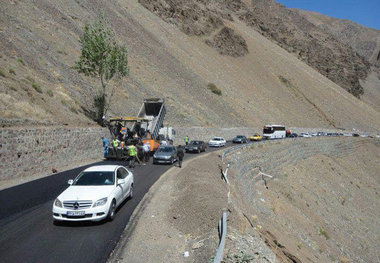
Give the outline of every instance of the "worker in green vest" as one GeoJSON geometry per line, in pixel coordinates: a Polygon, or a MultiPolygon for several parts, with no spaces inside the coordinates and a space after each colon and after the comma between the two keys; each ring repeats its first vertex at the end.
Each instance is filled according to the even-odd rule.
{"type": "Polygon", "coordinates": [[[189,137],[187,135],[184,139],[186,145],[188,145],[189,141],[189,137]]]}
{"type": "Polygon", "coordinates": [[[119,146],[120,141],[118,140],[114,137],[112,142],[112,146],[115,148],[119,146]]]}
{"type": "Polygon", "coordinates": [[[140,165],[140,161],[137,154],[137,150],[136,146],[132,145],[131,144],[128,148],[130,160],[129,158],[129,167],[134,167],[136,160],[140,165]]]}

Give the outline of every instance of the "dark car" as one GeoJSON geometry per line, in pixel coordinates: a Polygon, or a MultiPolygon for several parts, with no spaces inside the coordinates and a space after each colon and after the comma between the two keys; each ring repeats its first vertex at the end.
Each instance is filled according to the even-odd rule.
{"type": "Polygon", "coordinates": [[[169,163],[173,164],[177,159],[176,160],[177,151],[175,146],[171,145],[161,145],[158,149],[153,156],[153,162],[154,164],[159,163],[169,163]]]}
{"type": "Polygon", "coordinates": [[[242,135],[238,135],[233,139],[233,143],[248,143],[248,138],[247,140],[246,136],[242,135]]]}
{"type": "Polygon", "coordinates": [[[292,138],[298,137],[298,134],[296,133],[292,133],[287,137],[292,138]]]}
{"type": "Polygon", "coordinates": [[[205,152],[206,150],[206,143],[204,141],[196,140],[192,140],[189,144],[185,146],[185,151],[188,152],[198,152],[196,153],[205,152]]]}

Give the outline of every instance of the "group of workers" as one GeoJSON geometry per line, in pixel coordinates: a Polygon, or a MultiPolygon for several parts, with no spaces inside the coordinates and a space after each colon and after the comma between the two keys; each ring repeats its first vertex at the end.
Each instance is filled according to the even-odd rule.
{"type": "MultiPolygon", "coordinates": [[[[109,151],[109,147],[113,147],[115,151],[119,147],[128,151],[129,160],[134,163],[137,162],[141,165],[141,161],[139,157],[139,152],[137,147],[133,144],[126,146],[124,145],[124,141],[120,141],[117,137],[114,136],[113,140],[110,142],[106,137],[102,136],[102,140],[104,151],[104,158],[107,158],[109,151]]],[[[141,141],[137,144],[142,151],[142,155],[144,163],[145,162],[149,162],[151,147],[149,143],[148,142],[142,143],[141,141]]],[[[184,155],[184,151],[181,145],[180,144],[177,151],[177,155],[179,163],[179,167],[181,168],[182,166],[182,162],[184,155]]],[[[188,145],[189,141],[189,137],[187,135],[184,139],[186,145],[188,145]]],[[[163,140],[160,145],[167,145],[168,141],[167,140],[163,140]]]]}
{"type": "MultiPolygon", "coordinates": [[[[124,141],[121,141],[115,137],[113,138],[111,142],[105,137],[103,135],[102,139],[104,150],[104,158],[108,158],[107,157],[109,153],[109,148],[112,147],[115,152],[119,146],[122,150],[127,150],[129,158],[131,161],[141,163],[141,161],[139,157],[139,151],[137,147],[133,144],[126,146],[124,141]]],[[[147,142],[143,143],[140,141],[137,145],[142,151],[142,157],[144,162],[148,162],[149,161],[150,153],[150,144],[147,142]]]]}

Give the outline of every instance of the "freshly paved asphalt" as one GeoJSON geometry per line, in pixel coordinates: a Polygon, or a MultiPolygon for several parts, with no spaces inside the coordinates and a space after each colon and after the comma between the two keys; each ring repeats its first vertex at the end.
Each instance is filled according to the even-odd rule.
{"type": "MultiPolygon", "coordinates": [[[[64,190],[68,187],[67,183],[68,179],[74,179],[79,172],[92,165],[105,164],[118,164],[125,165],[125,162],[119,162],[103,161],[56,174],[34,181],[0,191],[0,262],[78,262],[82,263],[91,262],[106,262],[110,254],[115,247],[134,210],[152,185],[156,182],[163,173],[173,166],[169,165],[155,165],[149,164],[131,169],[134,174],[135,182],[134,195],[133,199],[126,201],[117,211],[114,221],[105,223],[81,222],[58,224],[53,224],[52,207],[54,199],[64,190]]],[[[185,160],[197,155],[185,154],[185,160]]],[[[208,151],[214,150],[208,147],[208,151]]],[[[228,142],[227,146],[232,145],[228,142]]]]}

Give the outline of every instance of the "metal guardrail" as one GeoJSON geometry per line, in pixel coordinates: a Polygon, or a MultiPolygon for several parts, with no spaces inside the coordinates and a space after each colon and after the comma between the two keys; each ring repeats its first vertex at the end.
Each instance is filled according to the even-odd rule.
{"type": "Polygon", "coordinates": [[[213,262],[215,263],[219,263],[221,262],[223,258],[225,242],[227,231],[227,220],[228,212],[226,211],[224,211],[218,225],[219,239],[220,239],[218,249],[216,253],[216,255],[213,262]]]}
{"type": "Polygon", "coordinates": [[[228,170],[230,166],[229,162],[227,165],[227,167],[225,171],[222,171],[222,176],[224,181],[228,184],[229,184],[228,177],[227,176],[228,170]]]}

